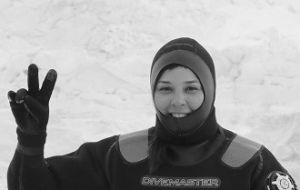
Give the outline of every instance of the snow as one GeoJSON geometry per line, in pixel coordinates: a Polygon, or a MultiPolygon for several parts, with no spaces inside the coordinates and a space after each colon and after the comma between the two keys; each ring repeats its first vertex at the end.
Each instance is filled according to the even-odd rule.
{"type": "Polygon", "coordinates": [[[96,141],[109,136],[147,128],[154,125],[155,114],[150,93],[149,73],[152,59],[158,48],[171,39],[183,36],[196,38],[211,54],[215,62],[217,75],[217,91],[216,108],[218,121],[222,126],[265,145],[289,171],[299,184],[300,180],[300,77],[299,73],[300,47],[300,2],[296,0],[225,0],[221,1],[215,0],[139,0],[108,1],[100,0],[42,0],[38,1],[28,0],[1,0],[0,5],[0,137],[0,189],[7,189],[6,180],[7,167],[13,155],[16,144],[15,123],[8,104],[6,92],[26,86],[26,69],[31,62],[36,63],[40,69],[40,80],[42,80],[48,70],[54,68],[58,73],[58,79],[50,104],[51,113],[48,128],[48,135],[45,155],[50,156],[71,152],[85,141],[96,141]]]}

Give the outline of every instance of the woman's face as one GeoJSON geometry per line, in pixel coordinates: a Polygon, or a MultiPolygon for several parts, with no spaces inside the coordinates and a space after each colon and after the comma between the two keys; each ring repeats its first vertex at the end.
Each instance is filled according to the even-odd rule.
{"type": "Polygon", "coordinates": [[[196,76],[191,70],[184,67],[179,66],[172,69],[166,70],[161,76],[157,83],[154,94],[154,103],[156,107],[162,114],[166,115],[170,114],[174,117],[183,117],[200,107],[203,102],[204,98],[204,94],[202,90],[202,87],[200,82],[196,76]]]}

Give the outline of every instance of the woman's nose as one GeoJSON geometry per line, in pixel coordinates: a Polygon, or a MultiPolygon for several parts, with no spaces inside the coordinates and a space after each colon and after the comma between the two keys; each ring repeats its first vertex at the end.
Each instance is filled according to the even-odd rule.
{"type": "Polygon", "coordinates": [[[186,104],[185,97],[183,93],[177,92],[173,95],[173,97],[171,102],[172,106],[182,106],[186,104]]]}

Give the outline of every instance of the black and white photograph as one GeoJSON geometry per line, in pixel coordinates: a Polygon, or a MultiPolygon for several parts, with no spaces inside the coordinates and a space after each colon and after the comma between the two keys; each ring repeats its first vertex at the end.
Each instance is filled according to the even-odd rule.
{"type": "Polygon", "coordinates": [[[186,190],[297,190],[300,182],[300,1],[295,0],[92,0],[0,0],[0,190],[186,190]]]}

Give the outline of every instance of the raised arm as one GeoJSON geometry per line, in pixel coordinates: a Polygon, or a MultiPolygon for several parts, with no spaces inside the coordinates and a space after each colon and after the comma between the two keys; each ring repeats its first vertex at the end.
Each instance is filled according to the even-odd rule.
{"type": "Polygon", "coordinates": [[[28,90],[21,88],[17,92],[11,91],[8,92],[8,96],[12,112],[15,118],[17,125],[18,144],[13,158],[10,164],[7,175],[8,183],[8,189],[11,190],[45,190],[57,190],[57,185],[55,179],[48,167],[44,159],[44,146],[46,138],[46,131],[49,115],[49,102],[57,77],[57,73],[54,69],[49,70],[42,85],[41,89],[39,89],[38,68],[34,63],[28,66],[28,90]]]}

